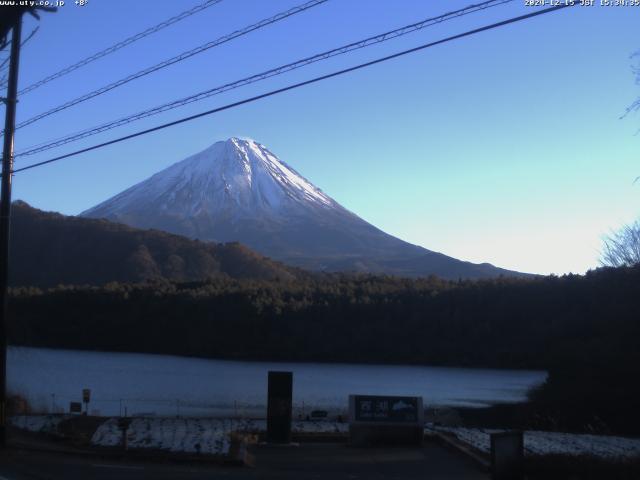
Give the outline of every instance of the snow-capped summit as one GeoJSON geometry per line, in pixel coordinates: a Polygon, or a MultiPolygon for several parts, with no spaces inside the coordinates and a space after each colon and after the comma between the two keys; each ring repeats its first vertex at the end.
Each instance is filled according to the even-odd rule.
{"type": "Polygon", "coordinates": [[[383,232],[344,208],[262,145],[254,140],[233,137],[222,141],[163,170],[106,201],[82,213],[86,217],[104,218],[142,228],[153,228],[204,240],[221,242],[238,241],[267,256],[305,268],[325,270],[356,270],[416,276],[434,274],[448,278],[478,278],[513,273],[485,264],[470,264],[405,242],[383,232]]]}
{"type": "Polygon", "coordinates": [[[177,163],[111,199],[83,213],[86,216],[116,217],[128,214],[132,208],[151,202],[159,211],[172,215],[195,217],[205,214],[213,216],[224,210],[231,217],[254,216],[258,213],[286,214],[304,207],[334,208],[338,205],[320,190],[279,159],[264,146],[252,140],[233,137],[225,141],[219,141],[208,148],[177,163]]]}

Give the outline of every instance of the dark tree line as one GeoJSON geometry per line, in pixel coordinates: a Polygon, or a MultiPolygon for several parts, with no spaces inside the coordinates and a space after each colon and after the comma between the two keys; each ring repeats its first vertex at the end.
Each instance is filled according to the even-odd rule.
{"type": "Polygon", "coordinates": [[[567,427],[575,428],[595,418],[615,430],[640,429],[640,416],[635,412],[640,396],[637,380],[640,369],[640,267],[603,269],[576,276],[450,282],[437,279],[403,279],[390,277],[334,275],[311,277],[296,281],[278,280],[269,281],[214,279],[205,282],[128,284],[112,283],[102,287],[62,286],[48,290],[21,288],[12,290],[10,336],[12,344],[80,349],[149,352],[220,358],[339,362],[373,362],[548,369],[551,380],[533,396],[547,413],[568,422],[567,427]]]}

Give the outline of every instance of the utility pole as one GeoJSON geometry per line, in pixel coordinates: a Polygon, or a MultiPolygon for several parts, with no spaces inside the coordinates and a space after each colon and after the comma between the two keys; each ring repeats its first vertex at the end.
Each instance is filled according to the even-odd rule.
{"type": "Polygon", "coordinates": [[[12,27],[12,36],[7,91],[5,101],[5,122],[0,201],[0,449],[5,449],[7,438],[7,426],[6,422],[7,412],[6,369],[7,337],[7,301],[10,223],[14,138],[16,111],[19,59],[21,39],[22,15],[18,15],[12,27]]]}
{"type": "Polygon", "coordinates": [[[18,100],[17,96],[19,59],[21,44],[22,16],[25,12],[40,20],[38,11],[57,12],[57,7],[39,6],[25,6],[3,7],[2,14],[0,18],[0,44],[5,45],[9,30],[12,31],[10,58],[7,89],[7,96],[1,100],[5,102],[5,119],[4,140],[2,160],[2,177],[0,181],[0,331],[0,450],[5,449],[7,442],[7,393],[6,389],[7,329],[7,312],[9,265],[9,251],[11,208],[11,194],[14,153],[14,141],[16,110],[18,100]]]}

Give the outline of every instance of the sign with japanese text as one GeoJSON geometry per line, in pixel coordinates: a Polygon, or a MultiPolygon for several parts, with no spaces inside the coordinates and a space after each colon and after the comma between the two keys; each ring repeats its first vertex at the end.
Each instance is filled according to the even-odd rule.
{"type": "Polygon", "coordinates": [[[392,396],[352,395],[350,398],[350,417],[354,422],[379,423],[414,424],[422,422],[423,417],[422,404],[422,398],[418,397],[392,396]]]}

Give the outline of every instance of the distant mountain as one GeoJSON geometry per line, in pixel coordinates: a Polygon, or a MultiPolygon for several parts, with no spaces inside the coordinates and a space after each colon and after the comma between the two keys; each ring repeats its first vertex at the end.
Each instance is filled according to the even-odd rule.
{"type": "Polygon", "coordinates": [[[392,274],[406,276],[426,276],[431,274],[450,279],[495,277],[501,275],[524,275],[519,273],[498,268],[486,263],[478,264],[463,261],[410,244],[383,232],[343,207],[279,159],[264,146],[252,140],[232,138],[216,143],[203,151],[173,165],[106,201],[82,213],[84,217],[103,218],[141,228],[153,228],[204,240],[220,242],[238,241],[267,256],[306,269],[328,271],[354,271],[392,274]]]}
{"type": "Polygon", "coordinates": [[[293,279],[305,273],[266,258],[237,243],[215,244],[197,241],[160,231],[136,229],[128,226],[107,221],[66,216],[56,213],[39,211],[20,201],[13,203],[10,281],[13,286],[54,286],[58,284],[81,284],[98,285],[113,281],[130,282],[158,279],[185,281],[224,277],[266,279],[293,279]]]}

